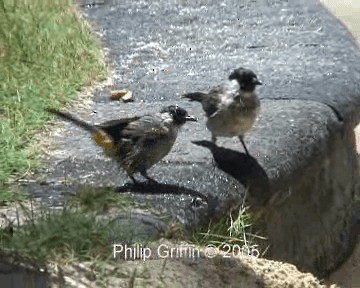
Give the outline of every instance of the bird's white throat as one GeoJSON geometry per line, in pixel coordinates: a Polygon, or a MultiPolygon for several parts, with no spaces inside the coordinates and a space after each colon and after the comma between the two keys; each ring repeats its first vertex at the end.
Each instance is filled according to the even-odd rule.
{"type": "Polygon", "coordinates": [[[241,97],[246,98],[250,98],[254,97],[254,92],[245,91],[241,91],[241,97]]]}

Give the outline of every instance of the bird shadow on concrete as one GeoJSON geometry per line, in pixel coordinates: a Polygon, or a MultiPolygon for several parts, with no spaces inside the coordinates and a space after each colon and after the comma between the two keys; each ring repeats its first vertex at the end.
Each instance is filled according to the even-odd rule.
{"type": "Polygon", "coordinates": [[[248,196],[255,200],[257,204],[261,205],[268,201],[270,197],[270,184],[269,179],[265,171],[258,162],[257,160],[250,155],[230,149],[218,146],[214,143],[206,140],[200,141],[192,141],[193,144],[209,149],[212,154],[218,168],[230,175],[246,188],[248,188],[248,196]]]}

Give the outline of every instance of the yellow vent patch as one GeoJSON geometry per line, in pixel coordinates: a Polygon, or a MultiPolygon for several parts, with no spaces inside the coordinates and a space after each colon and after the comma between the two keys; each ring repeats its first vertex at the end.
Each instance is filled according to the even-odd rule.
{"type": "Polygon", "coordinates": [[[107,150],[112,148],[113,146],[113,142],[110,136],[102,130],[100,129],[96,129],[92,134],[94,142],[99,146],[107,150]]]}

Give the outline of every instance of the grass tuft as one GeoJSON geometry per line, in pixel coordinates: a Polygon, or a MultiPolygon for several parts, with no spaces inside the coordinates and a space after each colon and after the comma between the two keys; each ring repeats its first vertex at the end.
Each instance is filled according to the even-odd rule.
{"type": "Polygon", "coordinates": [[[50,208],[35,201],[18,201],[16,206],[16,218],[3,216],[4,220],[0,228],[0,251],[11,252],[24,258],[44,264],[52,262],[62,264],[75,260],[82,261],[108,261],[112,256],[112,243],[131,243],[142,240],[133,233],[138,228],[126,223],[128,215],[127,209],[130,200],[128,196],[116,193],[112,188],[97,188],[86,186],[76,191],[75,195],[69,198],[61,209],[50,208]],[[106,213],[112,208],[116,213],[106,213]]]}
{"type": "Polygon", "coordinates": [[[111,257],[111,245],[119,239],[123,239],[127,238],[128,233],[127,229],[118,225],[111,220],[103,217],[99,218],[96,213],[83,213],[83,210],[66,207],[60,210],[53,210],[43,207],[38,211],[34,211],[32,207],[30,209],[22,206],[22,214],[25,214],[25,221],[21,225],[14,223],[10,226],[0,229],[0,249],[6,251],[13,251],[25,258],[39,261],[44,264],[50,261],[66,261],[73,259],[84,261],[89,261],[95,259],[101,259],[105,260],[111,257]]]}
{"type": "Polygon", "coordinates": [[[120,194],[115,192],[114,188],[110,187],[102,187],[82,186],[70,200],[72,206],[79,207],[86,212],[91,211],[106,212],[112,207],[117,207],[117,209],[123,209],[127,207],[129,203],[130,199],[125,195],[120,194]]]}
{"type": "Polygon", "coordinates": [[[191,240],[195,244],[207,246],[208,245],[216,246],[220,250],[222,250],[229,255],[236,256],[256,256],[254,257],[262,256],[267,251],[260,251],[259,241],[263,241],[267,239],[252,231],[253,215],[249,212],[250,208],[243,203],[237,212],[234,211],[229,213],[229,217],[224,218],[219,221],[210,223],[208,227],[197,229],[193,234],[191,240]]]}

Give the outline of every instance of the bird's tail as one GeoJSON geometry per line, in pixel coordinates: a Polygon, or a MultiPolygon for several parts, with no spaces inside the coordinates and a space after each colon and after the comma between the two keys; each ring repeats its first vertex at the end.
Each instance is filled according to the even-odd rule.
{"type": "Polygon", "coordinates": [[[94,141],[97,145],[102,147],[105,149],[111,149],[113,146],[113,141],[111,137],[103,130],[94,125],[89,124],[82,120],[74,116],[69,113],[60,111],[52,108],[47,108],[46,111],[53,114],[57,115],[57,116],[78,126],[91,133],[94,141]]]}
{"type": "Polygon", "coordinates": [[[202,102],[205,97],[206,99],[207,94],[205,93],[199,92],[195,92],[193,93],[187,93],[183,95],[182,94],[182,98],[187,98],[191,100],[189,101],[195,101],[202,102]]]}
{"type": "Polygon", "coordinates": [[[82,120],[74,116],[69,113],[60,111],[52,108],[47,108],[46,111],[50,113],[54,114],[64,120],[71,122],[76,125],[82,128],[87,131],[92,132],[97,129],[93,126],[94,125],[89,124],[82,120]]]}

